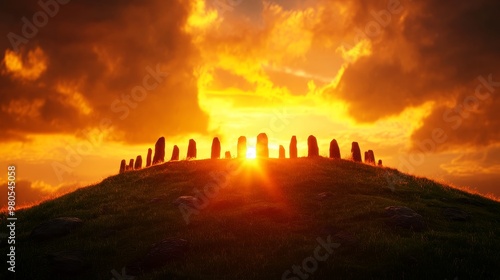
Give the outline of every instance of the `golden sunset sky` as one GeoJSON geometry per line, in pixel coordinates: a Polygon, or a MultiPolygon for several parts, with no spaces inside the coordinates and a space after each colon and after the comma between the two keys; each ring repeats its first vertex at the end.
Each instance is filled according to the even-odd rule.
{"type": "MultiPolygon", "coordinates": [[[[220,137],[223,150],[236,154],[237,137],[244,135],[254,148],[258,132],[266,132],[269,138],[271,157],[278,157],[278,145],[288,147],[291,136],[296,135],[299,142],[299,157],[307,154],[307,136],[317,136],[321,155],[328,156],[329,141],[337,138],[343,158],[349,158],[352,140],[359,142],[362,152],[371,149],[384,165],[410,173],[500,196],[500,50],[500,2],[494,0],[460,1],[400,0],[308,1],[199,0],[95,1],[43,0],[39,1],[3,1],[0,5],[0,33],[4,36],[0,43],[0,135],[1,162],[5,172],[0,173],[0,185],[6,190],[7,165],[17,165],[17,203],[29,203],[99,181],[118,172],[120,160],[146,154],[160,136],[166,137],[166,159],[170,158],[173,145],[180,146],[181,157],[185,157],[189,138],[197,140],[199,158],[209,158],[212,137],[220,137]]],[[[6,204],[6,191],[1,191],[1,206],[6,204]]]]}

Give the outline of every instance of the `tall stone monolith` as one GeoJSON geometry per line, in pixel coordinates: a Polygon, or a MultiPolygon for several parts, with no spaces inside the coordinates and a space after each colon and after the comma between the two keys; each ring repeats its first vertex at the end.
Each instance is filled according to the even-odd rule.
{"type": "Polygon", "coordinates": [[[362,162],[361,153],[359,145],[357,142],[352,142],[352,146],[351,151],[352,160],[356,162],[362,162]]]}
{"type": "Polygon", "coordinates": [[[291,158],[297,158],[297,141],[296,136],[292,136],[290,143],[289,150],[290,159],[291,158]]]}
{"type": "Polygon", "coordinates": [[[317,140],[313,135],[310,135],[308,138],[308,157],[318,157],[319,155],[319,150],[317,140]]]}
{"type": "Polygon", "coordinates": [[[280,159],[284,159],[286,157],[285,154],[285,149],[281,144],[279,147],[279,157],[280,159]]]}
{"type": "Polygon", "coordinates": [[[155,145],[155,151],[152,164],[154,165],[157,164],[163,163],[165,160],[165,139],[164,137],[160,137],[157,141],[155,145]]]}
{"type": "Polygon", "coordinates": [[[187,159],[195,159],[197,155],[197,152],[196,143],[194,139],[190,139],[189,141],[187,155],[187,159]]]}
{"type": "Polygon", "coordinates": [[[180,153],[179,149],[177,145],[174,145],[171,158],[171,161],[178,161],[179,159],[180,153]]]}
{"type": "Polygon", "coordinates": [[[213,140],[211,150],[211,159],[219,159],[221,155],[221,145],[218,137],[215,137],[213,140]]]}
{"type": "Polygon", "coordinates": [[[247,140],[245,136],[241,136],[238,138],[237,151],[237,158],[246,158],[247,148],[247,140]]]}
{"type": "Polygon", "coordinates": [[[135,166],[134,164],[134,169],[137,170],[142,168],[142,157],[143,156],[139,155],[136,157],[135,166]]]}
{"type": "Polygon", "coordinates": [[[259,158],[268,158],[269,156],[268,142],[268,138],[266,134],[265,133],[261,133],[257,136],[256,153],[256,157],[259,158]]]}
{"type": "Polygon", "coordinates": [[[335,159],[341,159],[340,151],[338,143],[337,143],[336,139],[333,139],[330,143],[330,151],[329,149],[330,158],[335,159]]]}
{"type": "Polygon", "coordinates": [[[119,174],[124,173],[126,170],[126,161],[123,159],[120,164],[119,174]]]}
{"type": "Polygon", "coordinates": [[[152,160],[152,150],[150,147],[148,150],[146,163],[146,167],[147,167],[151,166],[152,160]]]}

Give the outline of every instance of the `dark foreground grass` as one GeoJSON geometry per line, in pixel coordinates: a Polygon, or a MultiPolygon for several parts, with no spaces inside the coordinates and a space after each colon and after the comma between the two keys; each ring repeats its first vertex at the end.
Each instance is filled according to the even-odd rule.
{"type": "MultiPolygon", "coordinates": [[[[110,177],[100,183],[17,213],[17,279],[56,279],[48,265],[44,254],[65,250],[82,249],[90,267],[80,275],[70,275],[68,279],[112,279],[111,270],[119,271],[127,264],[146,253],[151,244],[170,237],[183,238],[189,242],[189,249],[183,257],[136,279],[281,279],[284,272],[313,256],[318,243],[317,238],[325,240],[330,235],[333,242],[341,244],[333,253],[312,272],[306,274],[308,279],[456,279],[500,279],[500,204],[482,197],[462,192],[426,179],[405,175],[391,169],[379,168],[342,160],[300,158],[292,160],[207,160],[174,162],[110,177]],[[84,226],[69,235],[46,242],[35,242],[29,239],[30,232],[39,223],[55,217],[74,216],[84,220],[84,226]],[[424,217],[429,229],[422,232],[391,228],[385,224],[384,207],[398,205],[410,207],[424,217]],[[181,195],[194,195],[198,189],[202,193],[207,185],[213,193],[205,207],[189,217],[189,225],[178,208],[171,202],[181,195]],[[469,221],[450,221],[441,213],[447,207],[457,207],[471,214],[469,221]],[[388,186],[387,174],[398,175],[393,190],[388,186]],[[331,197],[319,200],[317,194],[330,191],[331,197]],[[162,201],[151,203],[152,198],[164,197],[162,201]]],[[[0,279],[8,279],[5,263],[0,279]]],[[[287,279],[306,279],[290,273],[287,279]]],[[[2,241],[3,257],[7,254],[7,246],[2,241]]],[[[1,226],[5,228],[5,219],[1,226]]]]}

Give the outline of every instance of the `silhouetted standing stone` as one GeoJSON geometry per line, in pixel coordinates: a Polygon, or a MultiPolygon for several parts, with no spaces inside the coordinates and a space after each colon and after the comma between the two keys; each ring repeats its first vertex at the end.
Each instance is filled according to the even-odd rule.
{"type": "Polygon", "coordinates": [[[365,163],[375,165],[376,163],[374,155],[374,152],[372,150],[368,150],[365,154],[365,163]]]}
{"type": "Polygon", "coordinates": [[[193,139],[190,139],[189,142],[187,155],[187,159],[192,159],[196,158],[197,154],[196,143],[193,139]]]}
{"type": "Polygon", "coordinates": [[[266,134],[264,133],[260,133],[257,137],[256,153],[256,157],[261,158],[268,158],[269,156],[268,142],[268,138],[266,134]]]}
{"type": "Polygon", "coordinates": [[[296,136],[292,136],[289,149],[290,158],[297,158],[297,141],[296,136]]]}
{"type": "Polygon", "coordinates": [[[246,158],[247,148],[247,140],[245,136],[242,136],[238,138],[237,151],[237,157],[240,158],[246,158]]]}
{"type": "Polygon", "coordinates": [[[171,161],[178,161],[179,159],[180,153],[179,149],[177,145],[174,145],[172,153],[171,161]]]}
{"type": "Polygon", "coordinates": [[[127,169],[130,170],[134,170],[134,159],[130,159],[129,164],[127,169]]]}
{"type": "Polygon", "coordinates": [[[221,145],[219,140],[216,136],[213,140],[212,144],[211,155],[211,159],[219,159],[221,154],[221,145]]]}
{"type": "Polygon", "coordinates": [[[126,161],[123,159],[121,162],[120,167],[119,174],[124,173],[126,170],[126,161]]]}
{"type": "Polygon", "coordinates": [[[381,167],[383,166],[382,160],[379,159],[378,162],[378,166],[381,167]]]}
{"type": "Polygon", "coordinates": [[[152,149],[150,148],[149,147],[147,156],[146,167],[147,167],[151,166],[152,160],[152,149]]]}
{"type": "Polygon", "coordinates": [[[361,153],[359,145],[357,142],[352,142],[351,154],[352,156],[353,161],[358,162],[362,162],[361,153]]]}
{"type": "Polygon", "coordinates": [[[308,157],[318,157],[319,155],[319,150],[316,137],[315,137],[312,135],[311,134],[308,138],[308,157]]]}
{"type": "Polygon", "coordinates": [[[285,157],[285,149],[281,144],[279,147],[279,157],[280,159],[284,159],[285,157]]]}
{"type": "Polygon", "coordinates": [[[141,169],[142,167],[142,158],[139,154],[136,159],[134,169],[141,169]]]}
{"type": "Polygon", "coordinates": [[[336,159],[340,159],[341,158],[340,151],[337,141],[334,138],[330,143],[330,151],[329,149],[330,154],[330,158],[336,159]]]}
{"type": "Polygon", "coordinates": [[[165,159],[165,139],[166,138],[162,137],[158,139],[155,145],[155,153],[153,159],[153,165],[161,163],[163,163],[165,159]]]}
{"type": "Polygon", "coordinates": [[[225,158],[227,159],[231,159],[231,155],[230,151],[226,151],[225,154],[225,158]]]}

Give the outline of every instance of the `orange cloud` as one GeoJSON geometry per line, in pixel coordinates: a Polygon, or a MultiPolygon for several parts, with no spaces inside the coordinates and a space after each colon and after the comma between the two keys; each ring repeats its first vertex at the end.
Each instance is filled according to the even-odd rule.
{"type": "Polygon", "coordinates": [[[5,52],[3,63],[5,68],[4,72],[16,78],[21,79],[32,81],[37,79],[46,71],[47,67],[47,58],[44,52],[39,46],[34,49],[29,51],[24,55],[21,53],[17,53],[8,49],[5,52]]]}

